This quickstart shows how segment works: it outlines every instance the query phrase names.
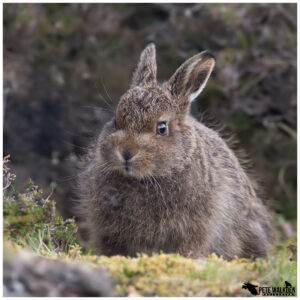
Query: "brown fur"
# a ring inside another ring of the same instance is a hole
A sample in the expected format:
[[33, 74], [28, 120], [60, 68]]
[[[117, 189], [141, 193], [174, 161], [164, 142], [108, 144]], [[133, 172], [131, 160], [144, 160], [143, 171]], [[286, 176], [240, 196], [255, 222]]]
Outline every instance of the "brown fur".
[[[179, 253], [185, 256], [198, 257], [214, 252], [229, 259], [236, 255], [242, 257], [257, 257], [266, 256], [272, 237], [272, 232], [267, 211], [257, 195], [254, 185], [247, 176], [233, 152], [216, 132], [195, 120], [189, 113], [190, 109], [191, 93], [196, 97], [200, 87], [204, 87], [215, 63], [214, 57], [207, 52], [198, 54], [186, 61], [175, 73], [168, 82], [158, 86], [156, 79], [155, 47], [152, 43], [143, 52], [130, 89], [122, 96], [118, 105], [115, 119], [106, 124], [90, 152], [80, 177], [79, 188], [81, 192], [80, 213], [85, 221], [81, 226], [88, 229], [91, 245], [97, 253], [105, 255], [135, 255], [139, 252], [152, 253], [162, 251], [169, 253]], [[156, 126], [159, 121], [167, 122], [167, 136], [157, 135]], [[128, 158], [129, 164], [125, 164], [124, 158]]]

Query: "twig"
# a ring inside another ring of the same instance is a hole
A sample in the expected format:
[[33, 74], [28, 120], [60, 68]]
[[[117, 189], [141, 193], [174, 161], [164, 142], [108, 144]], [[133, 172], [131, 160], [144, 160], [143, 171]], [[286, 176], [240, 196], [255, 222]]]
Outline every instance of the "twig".
[[277, 125], [278, 127], [288, 134], [295, 140], [297, 140], [297, 132], [295, 131], [287, 125], [285, 123], [281, 122], [280, 121]]

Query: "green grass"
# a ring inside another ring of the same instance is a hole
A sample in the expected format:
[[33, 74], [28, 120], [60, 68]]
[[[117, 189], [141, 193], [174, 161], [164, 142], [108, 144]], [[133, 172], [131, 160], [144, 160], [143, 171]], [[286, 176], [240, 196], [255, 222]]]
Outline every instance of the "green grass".
[[99, 257], [83, 251], [76, 241], [77, 228], [73, 219], [65, 220], [55, 215], [55, 202], [48, 197], [44, 198], [41, 190], [30, 181], [22, 193], [15, 190], [13, 185], [15, 177], [9, 170], [6, 164], [8, 159], [4, 160], [4, 202], [3, 206], [4, 220], [4, 257], [16, 255], [25, 248], [29, 249], [38, 255], [53, 259], [67, 261], [73, 261], [95, 267], [105, 267], [116, 282], [115, 295], [120, 296], [125, 296], [129, 294], [148, 296], [250, 296], [249, 290], [242, 289], [242, 284], [248, 281], [259, 286], [284, 286], [284, 281], [290, 282], [293, 286], [297, 286], [297, 261], [294, 252], [297, 244], [296, 239], [284, 240], [278, 234], [273, 251], [267, 259], [241, 259], [237, 258], [231, 261], [227, 261], [213, 254], [205, 258], [197, 260], [189, 259], [176, 254], [166, 254], [162, 253], [151, 256], [141, 254], [134, 258], [121, 256], [107, 257], [103, 256]]

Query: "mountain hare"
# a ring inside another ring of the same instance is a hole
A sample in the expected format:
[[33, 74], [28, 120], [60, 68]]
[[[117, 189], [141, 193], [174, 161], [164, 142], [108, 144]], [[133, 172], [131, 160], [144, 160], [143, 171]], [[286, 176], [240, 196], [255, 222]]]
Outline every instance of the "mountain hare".
[[98, 253], [104, 255], [127, 255], [134, 256], [140, 252], [151, 254], [155, 252], [178, 253], [188, 257], [197, 258], [213, 252], [230, 260], [236, 255], [240, 257], [266, 257], [272, 235], [268, 212], [258, 197], [253, 184], [241, 166], [237, 158], [217, 132], [200, 123], [190, 115], [191, 102], [200, 94], [206, 84], [215, 64], [215, 58], [207, 51], [202, 52], [185, 61], [167, 82], [159, 84], [156, 78], [157, 69], [155, 48], [154, 44], [150, 44], [143, 51], [130, 88], [121, 98], [114, 118], [104, 126], [101, 133], [91, 148], [79, 178], [80, 202], [80, 213], [84, 221], [81, 225], [83, 229], [87, 229], [91, 246]]

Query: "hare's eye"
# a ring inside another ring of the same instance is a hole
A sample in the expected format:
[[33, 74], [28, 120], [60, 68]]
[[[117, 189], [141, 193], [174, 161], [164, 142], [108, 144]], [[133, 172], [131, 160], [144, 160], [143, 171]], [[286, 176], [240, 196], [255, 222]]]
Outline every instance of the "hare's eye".
[[168, 134], [168, 130], [166, 122], [158, 122], [157, 125], [156, 130], [156, 134], [162, 135], [163, 136], [167, 136]]

